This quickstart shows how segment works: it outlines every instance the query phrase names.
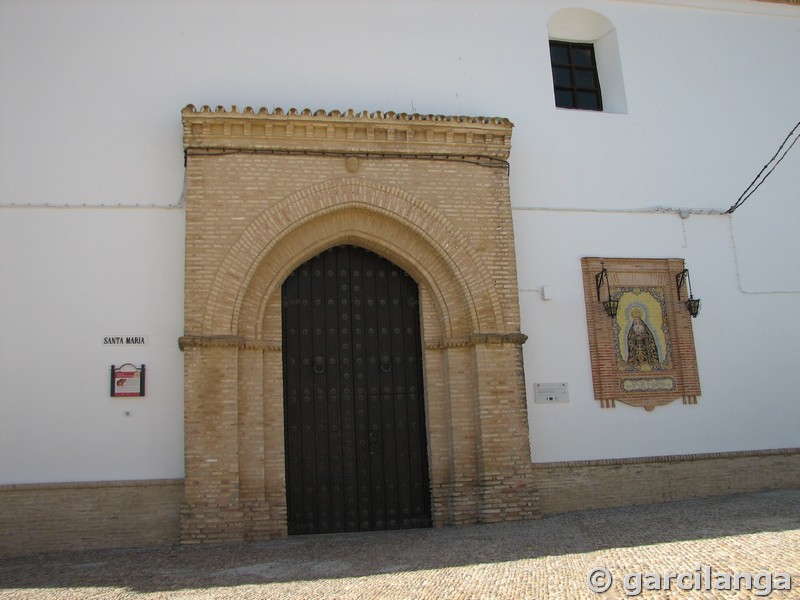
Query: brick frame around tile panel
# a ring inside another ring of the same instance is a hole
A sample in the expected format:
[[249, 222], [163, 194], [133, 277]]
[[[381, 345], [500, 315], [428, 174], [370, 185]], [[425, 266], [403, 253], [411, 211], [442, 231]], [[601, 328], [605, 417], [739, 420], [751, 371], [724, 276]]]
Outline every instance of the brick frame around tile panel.
[[[594, 391], [595, 399], [605, 408], [614, 407], [616, 401], [650, 410], [681, 398], [684, 404], [696, 404], [701, 393], [691, 318], [678, 295], [676, 278], [685, 268], [683, 259], [610, 258], [586, 257], [581, 260]], [[660, 303], [663, 314], [664, 337], [669, 340], [670, 351], [656, 370], [628, 369], [621, 362], [621, 344], [615, 340], [615, 322], [606, 314], [602, 302], [608, 293], [617, 298], [627, 290], [657, 290], [663, 297]], [[670, 390], [648, 389], [646, 385], [626, 391], [625, 382], [657, 382], [669, 379], [673, 384]], [[604, 267], [608, 272], [601, 289], [598, 292], [598, 275]]]

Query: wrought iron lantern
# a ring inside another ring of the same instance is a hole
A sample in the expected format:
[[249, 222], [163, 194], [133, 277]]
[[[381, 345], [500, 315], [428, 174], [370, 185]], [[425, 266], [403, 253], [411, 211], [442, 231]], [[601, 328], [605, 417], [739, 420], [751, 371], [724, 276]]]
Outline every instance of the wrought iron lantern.
[[[602, 303], [607, 315], [613, 319], [616, 317], [619, 307], [619, 299], [613, 299], [610, 294], [610, 287], [608, 277], [608, 272], [601, 261], [602, 270], [595, 276], [598, 301]], [[606, 301], [601, 301], [601, 289], [604, 281], [605, 281], [606, 291]]]
[[681, 290], [685, 282], [688, 285], [689, 295], [688, 299], [684, 303], [685, 306], [690, 315], [694, 318], [698, 315], [701, 305], [701, 299], [693, 297], [688, 269], [685, 269], [676, 275], [676, 282], [679, 302], [681, 298]]

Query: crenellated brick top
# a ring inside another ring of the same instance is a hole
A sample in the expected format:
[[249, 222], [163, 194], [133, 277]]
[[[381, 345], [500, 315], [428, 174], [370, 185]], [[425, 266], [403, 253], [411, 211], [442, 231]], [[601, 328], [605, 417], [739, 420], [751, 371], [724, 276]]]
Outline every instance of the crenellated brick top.
[[505, 160], [509, 157], [513, 124], [507, 118], [428, 115], [388, 112], [318, 111], [276, 108], [271, 111], [263, 107], [257, 111], [250, 107], [240, 111], [235, 105], [230, 108], [204, 106], [199, 109], [190, 104], [182, 110], [185, 149], [189, 154], [218, 151], [326, 152], [344, 154], [379, 154], [483, 157], [494, 160]]

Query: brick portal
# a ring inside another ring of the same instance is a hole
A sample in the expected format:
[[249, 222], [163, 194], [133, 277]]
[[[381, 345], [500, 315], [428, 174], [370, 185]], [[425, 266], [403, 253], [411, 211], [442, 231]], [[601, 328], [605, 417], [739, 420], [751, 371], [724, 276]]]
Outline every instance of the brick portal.
[[340, 112], [224, 110], [188, 106], [182, 111], [186, 159], [185, 334], [179, 341], [185, 355], [185, 493], [181, 519], [182, 541], [188, 543], [262, 539], [286, 535], [286, 507], [280, 292], [283, 281], [299, 265], [333, 245], [353, 244], [382, 255], [409, 273], [419, 285], [432, 516], [435, 526], [531, 518], [538, 515], [536, 492], [533, 488], [521, 346], [527, 337], [520, 332], [517, 278], [507, 168], [512, 125], [507, 119]]

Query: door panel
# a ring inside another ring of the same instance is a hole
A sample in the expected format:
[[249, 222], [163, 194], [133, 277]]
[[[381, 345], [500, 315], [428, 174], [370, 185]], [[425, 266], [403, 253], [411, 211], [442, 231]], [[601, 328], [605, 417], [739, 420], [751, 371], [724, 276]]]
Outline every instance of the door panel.
[[423, 400], [418, 288], [411, 277], [391, 262], [371, 252], [352, 246], [340, 246], [324, 252], [297, 268], [283, 285], [283, 340], [288, 522], [290, 534], [392, 529], [430, 526], [430, 498]]

